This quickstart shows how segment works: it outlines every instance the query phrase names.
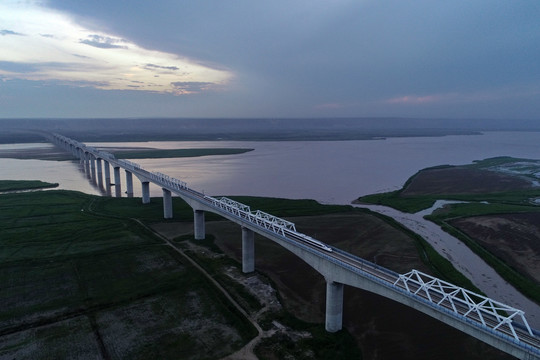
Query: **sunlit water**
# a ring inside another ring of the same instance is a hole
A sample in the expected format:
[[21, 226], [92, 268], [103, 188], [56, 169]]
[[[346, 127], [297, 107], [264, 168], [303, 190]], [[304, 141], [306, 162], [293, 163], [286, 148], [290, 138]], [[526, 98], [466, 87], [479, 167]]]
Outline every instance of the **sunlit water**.
[[[290, 198], [297, 199], [304, 198], [315, 199], [322, 203], [347, 204], [362, 195], [399, 189], [407, 179], [421, 169], [442, 164], [458, 165], [497, 156], [506, 156], [535, 159], [540, 159], [540, 132], [489, 132], [483, 135], [391, 138], [386, 140], [283, 142], [153, 142], [131, 143], [97, 143], [87, 144], [97, 147], [146, 147], [163, 149], [229, 147], [255, 149], [250, 152], [236, 155], [187, 158], [133, 160], [149, 171], [158, 171], [185, 181], [191, 188], [212, 195], [243, 195]], [[423, 236], [489, 296], [526, 311], [531, 325], [540, 329], [540, 310], [537, 306], [519, 294], [456, 239], [443, 232], [435, 225], [422, 219], [419, 214], [401, 214], [392, 210], [379, 208], [378, 210], [394, 217]], [[77, 161], [49, 161], [0, 159], [0, 179], [33, 179], [59, 183], [61, 189], [76, 190], [92, 194], [101, 194], [97, 187], [90, 184], [86, 175], [82, 172]], [[20, 144], [16, 145], [0, 145], [0, 149], [18, 148], [23, 149], [35, 146], [50, 146], [41, 144]], [[151, 196], [161, 196], [161, 188], [151, 185]], [[140, 196], [140, 183], [134, 178], [135, 196]]]

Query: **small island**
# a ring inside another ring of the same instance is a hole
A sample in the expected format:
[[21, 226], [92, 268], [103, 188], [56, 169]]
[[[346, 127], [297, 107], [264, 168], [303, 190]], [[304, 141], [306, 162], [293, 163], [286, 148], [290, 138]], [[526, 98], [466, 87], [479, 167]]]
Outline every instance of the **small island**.
[[148, 149], [142, 148], [138, 149], [123, 150], [121, 149], [113, 151], [112, 152], [117, 159], [144, 159], [167, 158], [198, 157], [216, 155], [232, 155], [246, 153], [254, 150], [255, 149], [233, 148], [210, 148], [178, 149]]
[[[234, 155], [246, 153], [255, 150], [251, 148], [195, 148], [173, 149], [160, 149], [144, 147], [100, 147], [99, 148], [109, 152], [119, 159], [145, 159], [168, 158], [196, 157], [218, 155]], [[0, 150], [0, 158], [25, 159], [30, 159], [56, 161], [62, 161], [73, 160], [74, 157], [58, 148], [53, 146], [49, 147], [43, 147], [40, 143], [35, 146], [24, 149], [14, 149]]]

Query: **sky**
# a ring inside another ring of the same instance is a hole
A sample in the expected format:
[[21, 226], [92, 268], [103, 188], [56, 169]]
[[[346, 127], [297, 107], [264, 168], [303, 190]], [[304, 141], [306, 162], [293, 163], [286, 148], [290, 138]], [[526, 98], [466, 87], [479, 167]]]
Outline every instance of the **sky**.
[[264, 1], [242, 0], [91, 0], [0, 0], [0, 118], [215, 117], [219, 118], [376, 117], [540, 119], [540, 0], [280, 0]]

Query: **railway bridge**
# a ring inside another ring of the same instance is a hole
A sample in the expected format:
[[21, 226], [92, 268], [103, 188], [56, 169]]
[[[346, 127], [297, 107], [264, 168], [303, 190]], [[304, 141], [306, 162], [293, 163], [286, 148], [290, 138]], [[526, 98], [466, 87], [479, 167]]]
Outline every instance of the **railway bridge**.
[[[342, 328], [343, 308], [343, 290], [346, 285], [366, 290], [388, 298], [413, 308], [466, 333], [490, 345], [521, 359], [540, 359], [540, 333], [529, 326], [523, 311], [415, 270], [402, 275], [334, 247], [330, 246], [297, 231], [294, 223], [258, 210], [252, 210], [249, 206], [225, 197], [212, 197], [189, 188], [185, 182], [158, 172], [149, 172], [136, 163], [126, 160], [116, 159], [111, 153], [105, 152], [58, 134], [52, 134], [48, 137], [55, 144], [78, 157], [88, 175], [109, 192], [114, 185], [116, 197], [121, 195], [121, 168], [125, 171], [126, 194], [133, 197], [133, 175], [141, 182], [143, 205], [150, 202], [149, 183], [162, 187], [164, 218], [173, 218], [172, 194], [178, 196], [192, 207], [194, 214], [194, 239], [205, 239], [205, 212], [212, 212], [240, 225], [242, 229], [242, 270], [246, 273], [254, 271], [254, 234], [257, 233], [275, 242], [295, 254], [326, 278], [326, 315], [325, 326], [327, 331], [336, 332]], [[114, 184], [111, 183], [110, 167], [113, 168]]]

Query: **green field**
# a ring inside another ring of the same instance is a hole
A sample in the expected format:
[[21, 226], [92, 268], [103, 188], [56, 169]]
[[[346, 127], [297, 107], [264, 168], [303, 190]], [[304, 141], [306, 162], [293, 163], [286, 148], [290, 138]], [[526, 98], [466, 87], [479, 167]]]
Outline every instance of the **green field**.
[[58, 187], [59, 183], [50, 183], [44, 182], [37, 180], [28, 180], [24, 181], [14, 180], [0, 180], [0, 192], [30, 190], [49, 188], [53, 188]]
[[180, 354], [186, 358], [212, 358], [221, 357], [239, 348], [256, 334], [252, 326], [208, 281], [175, 251], [137, 222], [126, 217], [105, 217], [91, 211], [91, 205], [98, 205], [100, 201], [122, 203], [123, 199], [112, 200], [66, 191], [47, 191], [49, 192], [9, 194], [0, 195], [0, 245], [0, 358], [44, 359], [57, 358], [93, 358], [100, 353], [103, 358], [174, 358]]
[[[118, 359], [179, 358], [199, 359], [220, 358], [239, 349], [257, 334], [253, 326], [190, 262], [148, 228], [145, 224], [173, 222], [163, 220], [162, 199], [154, 199], [143, 207], [140, 199], [98, 197], [70, 191], [57, 190], [37, 193], [12, 193], [0, 195], [0, 281], [0, 358], [35, 359], [66, 358], [94, 358], [99, 354], [104, 358]], [[223, 274], [223, 267], [239, 267], [238, 263], [227, 257], [208, 259], [194, 252], [186, 251], [228, 290], [229, 294], [249, 313], [260, 311], [262, 306], [244, 287]], [[319, 347], [325, 358], [340, 357], [344, 354], [356, 354], [360, 358], [359, 351], [347, 331], [332, 336], [340, 345], [331, 348]], [[300, 200], [284, 212], [321, 213], [325, 207], [314, 202]], [[192, 222], [193, 210], [183, 202], [174, 201], [174, 218]], [[319, 325], [309, 324], [312, 333], [304, 348], [329, 338]], [[275, 210], [289, 201], [282, 199], [267, 200], [266, 211]], [[217, 250], [209, 233], [206, 241], [196, 243]], [[174, 244], [180, 249], [193, 236], [186, 236]], [[265, 342], [265, 347], [273, 348], [272, 343], [281, 342], [276, 338]], [[219, 220], [218, 216], [208, 214], [207, 220]], [[263, 203], [263, 199], [254, 199], [254, 203]], [[339, 208], [328, 208], [331, 213]]]

